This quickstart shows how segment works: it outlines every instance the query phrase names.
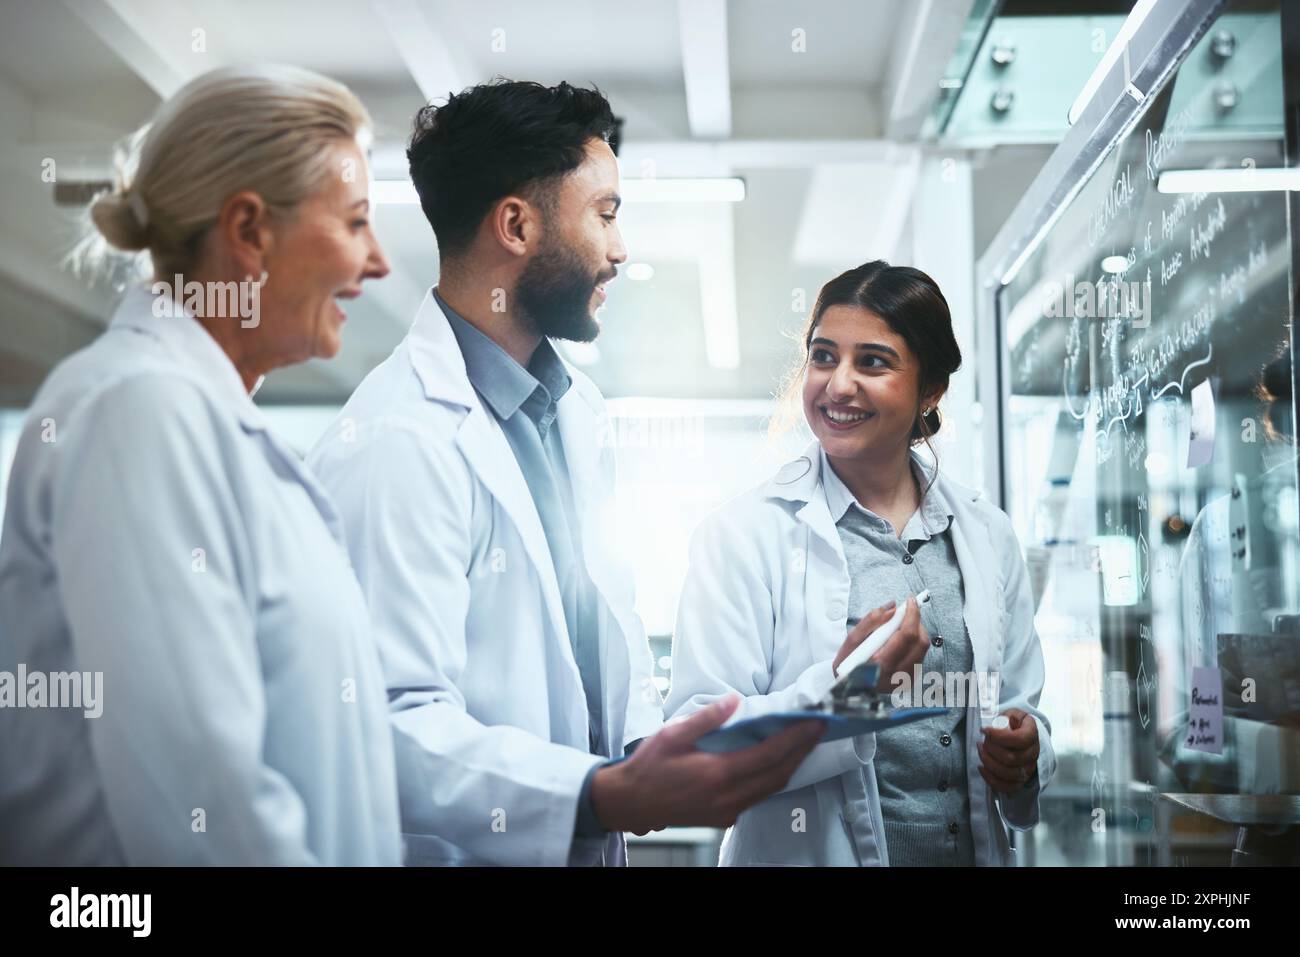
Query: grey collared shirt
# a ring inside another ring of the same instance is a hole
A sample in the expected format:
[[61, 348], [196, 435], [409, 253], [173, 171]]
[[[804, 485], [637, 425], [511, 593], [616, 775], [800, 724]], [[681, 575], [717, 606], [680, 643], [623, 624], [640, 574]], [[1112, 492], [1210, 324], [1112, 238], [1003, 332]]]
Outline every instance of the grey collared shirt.
[[[589, 745], [592, 753], [610, 756], [610, 744], [604, 739], [599, 648], [599, 595], [586, 570], [582, 542], [582, 532], [560, 434], [555, 426], [559, 402], [573, 382], [550, 341], [544, 338], [532, 355], [527, 368], [520, 366], [504, 349], [452, 309], [434, 289], [434, 297], [448, 319], [463, 355], [469, 380], [501, 426], [523, 474], [542, 523], [561, 593], [568, 636], [580, 673], [589, 715]], [[603, 834], [588, 799], [592, 774], [588, 774], [579, 803], [577, 832], [581, 837]]]
[[[899, 536], [890, 522], [860, 505], [833, 470], [823, 450], [821, 462], [824, 494], [845, 552], [850, 578], [849, 628], [872, 610], [891, 599], [901, 601], [927, 588], [932, 598], [921, 610], [922, 623], [933, 640], [921, 664], [922, 674], [970, 673], [974, 656], [963, 618], [964, 592], [949, 528], [955, 514], [936, 486], [929, 490]], [[965, 749], [965, 710], [958, 707], [940, 715], [898, 727], [878, 735], [874, 761], [889, 859], [893, 866], [974, 866], [974, 846], [970, 831]], [[929, 479], [913, 459], [922, 489]]]

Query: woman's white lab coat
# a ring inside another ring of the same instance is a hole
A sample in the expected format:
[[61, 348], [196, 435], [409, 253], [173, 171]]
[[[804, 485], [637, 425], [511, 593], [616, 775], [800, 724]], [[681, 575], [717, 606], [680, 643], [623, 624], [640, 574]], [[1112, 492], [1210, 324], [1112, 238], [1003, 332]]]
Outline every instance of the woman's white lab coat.
[[[706, 519], [692, 538], [689, 568], [680, 603], [673, 652], [672, 682], [665, 712], [672, 717], [690, 714], [731, 691], [745, 696], [733, 721], [772, 711], [807, 707], [833, 683], [831, 664], [846, 635], [850, 581], [844, 552], [821, 485], [819, 448], [815, 441], [804, 455], [784, 466], [771, 481], [732, 500]], [[977, 866], [1015, 864], [1006, 828], [1029, 829], [1038, 821], [1038, 794], [1054, 773], [1056, 763], [1046, 718], [1035, 708], [1045, 676], [1028, 576], [1009, 518], [979, 494], [940, 475], [938, 483], [955, 514], [951, 530], [965, 594], [964, 617], [973, 649], [975, 672], [1001, 672], [999, 712], [1018, 707], [1035, 716], [1039, 733], [1038, 787], [1009, 796], [992, 793], [979, 773], [980, 705], [973, 701], [966, 711], [967, 783]], [[785, 790], [742, 814], [723, 841], [721, 864], [888, 865], [874, 764], [875, 734], [819, 745], [796, 771]]]
[[71, 708], [0, 708], [0, 859], [9, 864], [399, 864], [401, 850], [391, 729], [364, 601], [349, 565], [332, 505], [295, 456], [272, 435], [226, 354], [191, 316], [155, 316], [149, 291], [131, 289], [104, 335], [54, 369], [35, 398], [17, 449], [0, 544], [0, 671], [103, 672], [99, 717]]

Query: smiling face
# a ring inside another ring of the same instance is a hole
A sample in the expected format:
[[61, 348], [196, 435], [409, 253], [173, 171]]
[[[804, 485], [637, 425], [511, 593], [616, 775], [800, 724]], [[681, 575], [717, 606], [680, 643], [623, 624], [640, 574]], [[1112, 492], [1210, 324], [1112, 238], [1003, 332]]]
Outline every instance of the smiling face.
[[815, 436], [831, 458], [885, 460], [907, 452], [921, 409], [934, 407], [943, 392], [943, 387], [921, 395], [921, 364], [903, 338], [876, 314], [860, 307], [838, 305], [827, 308], [812, 331], [802, 395], [804, 414]]
[[353, 176], [329, 175], [317, 192], [299, 204], [287, 219], [277, 226], [274, 245], [262, 264], [269, 278], [261, 291], [261, 309], [266, 318], [260, 331], [275, 341], [262, 351], [274, 352], [280, 366], [314, 357], [330, 358], [341, 348], [341, 328], [346, 318], [342, 302], [360, 295], [362, 280], [381, 278], [389, 272], [389, 264], [371, 227], [368, 188], [369, 177], [366, 159], [356, 142], [338, 142], [330, 169], [352, 171]]
[[549, 202], [540, 204], [544, 209], [544, 229], [541, 245], [520, 274], [516, 287], [516, 301], [523, 315], [537, 333], [544, 336], [584, 342], [595, 340], [601, 328], [595, 314], [606, 300], [605, 284], [616, 276], [617, 266], [628, 257], [615, 219], [620, 205], [618, 164], [611, 149], [603, 140], [593, 139], [585, 147], [586, 156], [581, 165], [553, 186]]

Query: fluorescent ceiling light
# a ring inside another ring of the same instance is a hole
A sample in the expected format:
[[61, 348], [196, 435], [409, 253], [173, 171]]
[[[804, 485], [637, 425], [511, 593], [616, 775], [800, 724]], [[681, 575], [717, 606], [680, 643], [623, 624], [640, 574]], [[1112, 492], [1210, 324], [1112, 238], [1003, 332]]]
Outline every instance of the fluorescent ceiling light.
[[[1136, 32], [1155, 5], [1156, 0], [1138, 0], [1119, 31], [1069, 110], [1068, 117], [1069, 124], [1073, 125], [1086, 107], [1116, 62], [1123, 56], [1126, 63], [1126, 83], [1130, 80], [1127, 67], [1128, 44]], [[1130, 94], [1140, 101], [1144, 95], [1144, 91], [1136, 91], [1129, 82]]]
[[627, 278], [631, 280], [644, 281], [651, 279], [654, 275], [654, 269], [649, 263], [637, 262], [627, 266], [626, 272]]
[[746, 193], [744, 180], [738, 177], [719, 177], [715, 178], [646, 178], [634, 179], [624, 178], [621, 182], [620, 190], [623, 201], [631, 203], [669, 202], [719, 203], [744, 201]]
[[1124, 273], [1129, 266], [1127, 257], [1120, 255], [1113, 255], [1103, 258], [1100, 265], [1103, 271], [1114, 274]]
[[1260, 192], [1271, 191], [1300, 191], [1300, 169], [1289, 167], [1279, 168], [1235, 168], [1192, 170], [1174, 170], [1162, 172], [1156, 185], [1160, 193]]

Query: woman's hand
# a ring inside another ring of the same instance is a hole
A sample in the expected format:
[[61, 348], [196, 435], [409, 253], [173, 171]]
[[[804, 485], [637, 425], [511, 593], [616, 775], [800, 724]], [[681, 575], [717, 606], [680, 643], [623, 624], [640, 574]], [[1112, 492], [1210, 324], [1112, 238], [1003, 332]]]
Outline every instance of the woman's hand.
[[867, 614], [854, 627], [848, 634], [839, 649], [833, 661], [833, 674], [839, 678], [839, 666], [855, 648], [863, 642], [874, 631], [890, 619], [896, 607], [896, 601], [890, 601]]
[[[880, 676], [876, 690], [882, 692], [892, 690], [891, 676], [899, 671], [908, 672], [923, 659], [930, 645], [930, 639], [920, 620], [919, 610], [914, 599], [909, 597], [907, 609], [899, 628], [868, 660], [880, 665]], [[849, 654], [878, 628], [889, 620], [895, 612], [897, 602], [891, 601], [869, 613], [852, 629], [842, 644], [833, 662], [833, 673], [839, 678], [839, 666]]]
[[1010, 728], [984, 728], [984, 741], [976, 745], [983, 765], [978, 769], [991, 789], [1003, 793], [1015, 793], [1028, 785], [1035, 778], [1039, 751], [1037, 722], [1022, 709], [1009, 709], [1003, 713], [1010, 720]]

